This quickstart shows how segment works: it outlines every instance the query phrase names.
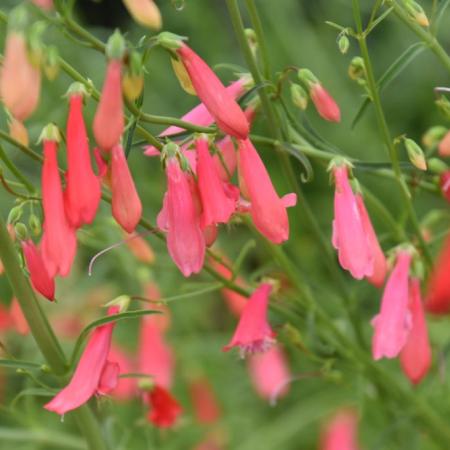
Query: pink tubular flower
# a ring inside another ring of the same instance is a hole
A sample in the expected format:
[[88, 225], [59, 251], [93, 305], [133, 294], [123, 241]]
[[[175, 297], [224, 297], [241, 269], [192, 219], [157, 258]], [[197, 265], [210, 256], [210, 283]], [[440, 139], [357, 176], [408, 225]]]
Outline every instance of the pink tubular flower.
[[426, 375], [431, 365], [432, 359], [432, 354], [428, 336], [427, 326], [422, 303], [420, 289], [420, 280], [415, 278], [411, 280], [410, 291], [410, 309], [412, 321], [412, 327], [408, 337], [407, 341], [400, 354], [400, 362], [404, 373], [413, 384], [418, 384]]
[[373, 275], [367, 277], [368, 281], [376, 287], [380, 287], [383, 285], [387, 271], [387, 265], [386, 258], [381, 248], [376, 234], [361, 195], [357, 193], [356, 198], [358, 208], [362, 223], [363, 229], [366, 235], [369, 248], [369, 252], [373, 255], [374, 263]]
[[381, 303], [381, 308], [380, 312], [372, 321], [374, 332], [372, 347], [373, 358], [377, 360], [383, 357], [394, 358], [398, 355], [407, 342], [411, 327], [411, 322], [410, 313], [408, 308], [409, 296], [409, 271], [412, 257], [409, 251], [404, 250], [400, 250], [397, 255], [395, 267], [394, 267], [386, 284]]
[[341, 409], [325, 425], [321, 434], [320, 450], [357, 450], [360, 448], [358, 443], [357, 432], [358, 419], [356, 414], [353, 410], [347, 409]]
[[42, 295], [52, 302], [54, 300], [55, 290], [55, 283], [53, 278], [49, 276], [47, 271], [40, 251], [30, 238], [29, 240], [22, 241], [21, 245], [28, 270], [33, 287]]
[[197, 169], [198, 185], [202, 206], [201, 226], [204, 228], [210, 225], [214, 225], [220, 223], [227, 223], [230, 219], [236, 207], [236, 201], [227, 195], [224, 184], [220, 178], [212, 157], [209, 152], [207, 139], [202, 138], [196, 139], [197, 161]]
[[339, 107], [333, 98], [328, 92], [320, 83], [316, 83], [311, 86], [310, 91], [310, 95], [311, 99], [315, 106], [317, 111], [321, 117], [328, 121], [335, 122], [340, 122], [341, 118], [340, 108]]
[[[109, 352], [108, 359], [116, 364], [119, 368], [119, 373], [122, 374], [133, 372], [133, 363], [127, 353], [119, 347], [113, 343]], [[130, 378], [119, 378], [115, 387], [111, 392], [111, 395], [118, 400], [129, 400], [136, 394], [136, 383], [134, 379]]]
[[133, 232], [141, 218], [142, 212], [142, 204], [138, 195], [135, 184], [131, 175], [123, 149], [121, 145], [117, 145], [112, 148], [110, 167], [111, 172], [112, 213], [116, 221], [129, 233]]
[[348, 168], [344, 165], [336, 165], [332, 168], [335, 181], [334, 214], [332, 243], [338, 252], [339, 262], [342, 267], [350, 272], [354, 278], [359, 279], [372, 276], [374, 272], [374, 255], [370, 246], [369, 237], [366, 230], [363, 225], [363, 220], [360, 213], [356, 198], [349, 183], [348, 176]]
[[65, 213], [63, 195], [60, 177], [58, 170], [57, 153], [57, 142], [54, 140], [44, 139], [44, 161], [42, 171], [42, 192], [44, 216], [43, 233], [41, 244], [41, 249], [44, 262], [50, 277], [54, 277], [57, 273], [65, 277], [70, 271], [76, 251], [76, 235], [74, 230], [68, 222]]
[[118, 59], [111, 59], [108, 64], [104, 83], [100, 99], [94, 119], [93, 126], [93, 130], [96, 142], [102, 150], [110, 150], [119, 143], [124, 130], [124, 119], [122, 89], [122, 62]]
[[429, 312], [436, 314], [446, 314], [450, 312], [450, 285], [449, 281], [450, 265], [450, 235], [448, 235], [445, 240], [436, 261], [428, 283], [428, 287], [426, 296], [425, 309]]
[[274, 346], [266, 352], [250, 356], [248, 360], [248, 367], [252, 383], [257, 393], [265, 400], [272, 401], [281, 396], [286, 395], [289, 390], [289, 383], [291, 376], [289, 368], [284, 354], [279, 346]]
[[156, 385], [148, 395], [148, 397], [151, 408], [148, 414], [148, 418], [157, 428], [169, 428], [173, 426], [181, 413], [182, 413], [182, 408], [175, 398], [171, 395], [169, 391], [160, 386]]
[[32, 2], [43, 9], [48, 10], [54, 9], [53, 8], [53, 0], [32, 0]]
[[248, 196], [251, 203], [250, 212], [255, 226], [267, 239], [276, 244], [280, 244], [289, 238], [289, 222], [286, 207], [281, 199], [276, 192], [265, 167], [255, 148], [249, 139], [239, 141], [238, 164], [241, 188], [244, 196]]
[[38, 104], [40, 95], [41, 77], [39, 69], [33, 66], [28, 56], [25, 37], [23, 33], [18, 31], [11, 31], [7, 35], [3, 62], [0, 79], [0, 94], [1, 100], [15, 118], [22, 121], [29, 117], [34, 111]]
[[450, 156], [450, 131], [448, 131], [443, 138], [439, 143], [438, 148], [438, 152], [440, 156], [446, 157]]
[[171, 388], [175, 362], [172, 350], [164, 340], [164, 333], [158, 322], [159, 318], [155, 315], [154, 317], [151, 316], [143, 317], [141, 324], [139, 342], [138, 364], [139, 372], [150, 375], [155, 383], [166, 389]]
[[67, 124], [67, 160], [68, 170], [66, 175], [65, 206], [66, 215], [70, 224], [75, 228], [79, 228], [84, 223], [88, 224], [92, 222], [95, 216], [100, 200], [101, 195], [100, 180], [93, 172], [90, 158], [88, 138], [84, 122], [82, 110], [83, 108], [83, 99], [81, 91], [70, 95], [70, 106]]
[[232, 338], [229, 344], [225, 346], [223, 350], [227, 351], [234, 347], [240, 347], [241, 358], [249, 354], [268, 350], [274, 342], [275, 334], [271, 328], [267, 320], [267, 311], [270, 293], [272, 288], [270, 284], [262, 284], [253, 293], [246, 304], [239, 321], [238, 325]]
[[13, 298], [11, 303], [9, 312], [11, 321], [14, 329], [21, 335], [25, 335], [29, 334], [30, 330], [27, 322], [17, 298]]
[[167, 163], [166, 169], [167, 183], [168, 185], [164, 200], [163, 208], [158, 217], [158, 226], [162, 229], [167, 230], [167, 242], [169, 253], [173, 260], [185, 277], [189, 276], [193, 273], [197, 273], [203, 268], [204, 258], [206, 248], [205, 241], [200, 225], [200, 215], [195, 204], [195, 199], [191, 188], [189, 179], [190, 175], [182, 170], [176, 158], [170, 158]]
[[[105, 394], [114, 388], [117, 381], [118, 371], [118, 367], [107, 360], [110, 348], [112, 333], [115, 325], [114, 321], [109, 323], [96, 327], [91, 336], [81, 357], [77, 367], [68, 385], [62, 390], [48, 403], [43, 408], [61, 415], [79, 407], [85, 403], [96, 393]], [[113, 315], [119, 312], [119, 307], [111, 307], [108, 311], [108, 315]]]
[[193, 86], [198, 96], [215, 120], [219, 128], [226, 133], [240, 139], [246, 139], [249, 133], [249, 123], [243, 112], [232, 96], [226, 89], [220, 80], [205, 62], [191, 49], [186, 44], [182, 43], [176, 51], [186, 69]]
[[194, 411], [195, 417], [197, 422], [203, 424], [211, 424], [217, 422], [221, 414], [220, 408], [211, 385], [206, 377], [202, 377], [192, 381], [189, 385], [189, 391]]

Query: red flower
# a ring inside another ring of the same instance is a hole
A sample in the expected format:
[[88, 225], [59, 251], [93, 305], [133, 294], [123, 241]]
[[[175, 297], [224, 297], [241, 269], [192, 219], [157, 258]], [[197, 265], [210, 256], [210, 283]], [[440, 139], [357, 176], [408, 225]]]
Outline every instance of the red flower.
[[247, 138], [249, 131], [249, 123], [244, 113], [219, 79], [206, 63], [190, 48], [182, 42], [176, 51], [186, 69], [195, 91], [200, 99], [214, 118], [219, 128], [226, 133], [238, 138], [243, 139]]
[[111, 59], [108, 64], [104, 83], [100, 99], [93, 122], [93, 130], [96, 142], [102, 150], [110, 150], [119, 143], [124, 130], [124, 119], [122, 89], [122, 62], [118, 59]]
[[90, 158], [88, 138], [84, 122], [82, 110], [83, 108], [83, 98], [81, 92], [76, 92], [70, 95], [70, 106], [67, 124], [67, 160], [68, 170], [66, 175], [65, 206], [66, 215], [70, 223], [74, 228], [78, 228], [84, 223], [91, 223], [95, 216], [100, 200], [101, 195], [100, 180], [93, 172]]
[[224, 347], [224, 351], [228, 351], [233, 347], [239, 347], [241, 356], [245, 358], [246, 354], [264, 351], [268, 350], [274, 342], [275, 334], [271, 328], [267, 320], [267, 311], [271, 286], [268, 284], [262, 284], [252, 295], [247, 302], [241, 315], [239, 322], [232, 339], [229, 344]]
[[420, 281], [416, 278], [411, 280], [410, 293], [410, 301], [409, 308], [411, 313], [412, 323], [412, 327], [407, 341], [400, 354], [400, 360], [403, 371], [413, 384], [419, 383], [427, 373], [430, 367], [432, 360], [431, 349], [428, 336], [427, 326], [424, 314], [420, 290]]
[[320, 83], [316, 83], [311, 86], [310, 91], [310, 95], [311, 99], [315, 106], [317, 111], [321, 117], [328, 121], [335, 122], [340, 122], [341, 118], [340, 108], [339, 107], [333, 98], [328, 92]]
[[34, 244], [32, 240], [28, 239], [29, 240], [22, 241], [21, 245], [33, 287], [41, 294], [49, 300], [53, 302], [55, 291], [55, 283], [53, 278], [49, 276], [40, 251], [36, 245]]
[[450, 202], [450, 170], [447, 170], [440, 175], [440, 183], [441, 191], [445, 199], [449, 202]]
[[[57, 160], [57, 144], [56, 140], [44, 139], [44, 161], [42, 171], [42, 192], [44, 216], [43, 233], [41, 245], [42, 256], [50, 277], [54, 277], [57, 273], [65, 277], [70, 271], [76, 251], [76, 237], [75, 232], [68, 222], [65, 213], [63, 195]], [[53, 125], [46, 128], [51, 134]]]
[[148, 414], [148, 419], [156, 426], [160, 428], [169, 428], [173, 426], [181, 413], [182, 413], [182, 408], [175, 398], [171, 395], [169, 391], [160, 386], [156, 385], [148, 395], [148, 397], [151, 408]]

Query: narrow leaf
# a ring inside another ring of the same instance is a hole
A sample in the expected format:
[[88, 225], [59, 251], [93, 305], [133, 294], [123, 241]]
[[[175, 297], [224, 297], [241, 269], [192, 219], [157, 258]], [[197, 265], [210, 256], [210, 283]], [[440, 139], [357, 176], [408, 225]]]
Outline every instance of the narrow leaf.
[[0, 359], [0, 366], [15, 369], [41, 369], [42, 365], [42, 364], [35, 363], [26, 361], [14, 360]]

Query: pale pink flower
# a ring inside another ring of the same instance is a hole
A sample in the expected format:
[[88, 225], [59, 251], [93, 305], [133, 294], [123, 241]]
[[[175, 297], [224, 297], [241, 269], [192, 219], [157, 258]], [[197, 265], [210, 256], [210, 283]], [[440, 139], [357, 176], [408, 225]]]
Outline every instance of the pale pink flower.
[[341, 409], [326, 423], [321, 434], [320, 446], [320, 450], [359, 450], [357, 434], [358, 419], [356, 413], [350, 409]]

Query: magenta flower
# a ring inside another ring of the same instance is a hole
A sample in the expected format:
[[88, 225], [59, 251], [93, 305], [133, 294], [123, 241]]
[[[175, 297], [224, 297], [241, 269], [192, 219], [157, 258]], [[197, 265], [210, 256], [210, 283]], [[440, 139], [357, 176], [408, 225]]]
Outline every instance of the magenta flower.
[[53, 278], [49, 276], [46, 268], [39, 248], [35, 245], [31, 239], [23, 240], [21, 244], [28, 271], [30, 275], [31, 282], [34, 288], [38, 292], [49, 300], [53, 302], [55, 293], [55, 283]]
[[411, 328], [411, 319], [408, 307], [409, 297], [409, 273], [412, 257], [409, 251], [405, 250], [400, 250], [397, 254], [395, 265], [386, 284], [381, 303], [381, 308], [380, 312], [372, 321], [374, 332], [372, 347], [373, 358], [377, 360], [383, 357], [392, 358], [396, 358], [406, 344]]
[[169, 254], [184, 276], [188, 277], [193, 273], [198, 273], [203, 266], [206, 247], [205, 240], [200, 224], [200, 211], [195, 202], [195, 186], [191, 175], [182, 170], [176, 158], [170, 158], [167, 163], [166, 172], [168, 188], [164, 198], [163, 207], [157, 219], [158, 226], [167, 232], [167, 242]]
[[400, 354], [400, 362], [404, 373], [413, 384], [418, 384], [426, 375], [431, 365], [432, 359], [432, 354], [428, 334], [427, 326], [421, 297], [420, 286], [420, 280], [416, 278], [412, 278], [410, 285], [410, 301], [409, 308], [411, 313], [412, 325], [407, 341]]
[[356, 414], [353, 410], [347, 409], [341, 409], [327, 422], [321, 434], [320, 450], [357, 450], [360, 448], [358, 443], [357, 432], [358, 419]]
[[369, 238], [365, 229], [356, 198], [353, 192], [348, 179], [348, 169], [346, 165], [336, 165], [332, 168], [335, 181], [334, 212], [333, 230], [332, 243], [338, 252], [339, 262], [342, 267], [350, 272], [354, 278], [359, 279], [368, 276], [372, 276], [374, 271], [374, 257], [369, 244]]
[[212, 157], [209, 152], [207, 139], [202, 138], [196, 139], [197, 163], [197, 171], [198, 187], [202, 205], [202, 209], [201, 224], [202, 228], [220, 223], [227, 223], [230, 219], [236, 207], [236, 200], [227, 195], [224, 183], [220, 178]]
[[248, 354], [265, 351], [269, 349], [274, 342], [275, 333], [271, 328], [267, 320], [267, 311], [269, 300], [269, 296], [272, 288], [270, 284], [262, 284], [253, 293], [245, 305], [235, 332], [229, 344], [225, 346], [223, 350], [227, 351], [234, 347], [239, 347], [241, 356], [244, 357]]
[[[112, 390], [116, 386], [117, 378], [119, 372], [117, 364], [111, 363], [107, 360], [110, 348], [112, 334], [115, 324], [113, 321], [106, 324], [99, 326], [94, 330], [88, 342], [70, 382], [66, 387], [62, 390], [48, 403], [43, 408], [61, 415], [79, 407], [85, 403], [95, 394], [105, 394]], [[119, 307], [114, 306], [108, 309], [108, 315], [113, 315], [119, 313]]]
[[269, 175], [258, 153], [249, 139], [239, 141], [238, 164], [241, 191], [243, 195], [249, 199], [251, 204], [250, 211], [254, 224], [258, 231], [274, 244], [279, 244], [285, 241], [289, 238], [289, 222], [285, 204], [275, 191]]

